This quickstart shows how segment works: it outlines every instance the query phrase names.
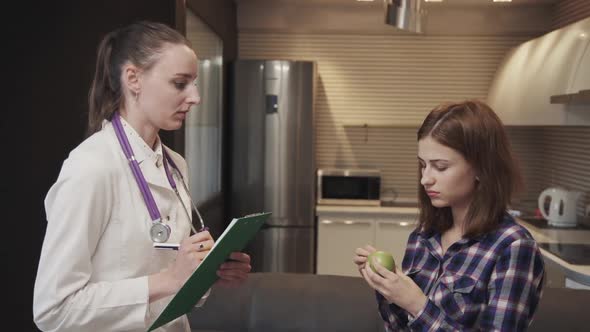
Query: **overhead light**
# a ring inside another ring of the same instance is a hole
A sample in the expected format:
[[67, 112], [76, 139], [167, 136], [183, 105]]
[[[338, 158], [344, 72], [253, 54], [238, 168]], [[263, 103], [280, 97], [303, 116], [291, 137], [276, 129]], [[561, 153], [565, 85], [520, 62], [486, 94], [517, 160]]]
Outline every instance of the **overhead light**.
[[416, 33], [422, 33], [422, 21], [425, 11], [421, 9], [422, 0], [384, 0], [385, 8], [385, 24], [391, 25], [400, 30]]
[[443, 2], [443, 0], [423, 0], [426, 2]]
[[493, 2], [510, 2], [513, 0], [493, 0]]

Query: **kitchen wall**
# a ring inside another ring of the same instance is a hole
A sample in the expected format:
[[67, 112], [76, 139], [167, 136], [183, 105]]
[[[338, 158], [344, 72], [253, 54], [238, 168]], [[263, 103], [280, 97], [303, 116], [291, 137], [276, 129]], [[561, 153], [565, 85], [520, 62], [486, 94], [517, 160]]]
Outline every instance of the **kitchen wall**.
[[[514, 149], [521, 163], [527, 186], [526, 190], [519, 197], [514, 207], [531, 213], [537, 206], [537, 198], [542, 191], [549, 187], [560, 186], [572, 190], [582, 191], [586, 194], [577, 203], [577, 214], [583, 217], [585, 205], [590, 203], [590, 127], [586, 126], [575, 127], [551, 126], [528, 127], [517, 126], [507, 128]], [[582, 217], [579, 221], [590, 225], [590, 220]]]
[[590, 1], [586, 0], [558, 0], [554, 6], [553, 11], [553, 15], [552, 30], [557, 29], [574, 22], [590, 16]]
[[[519, 198], [514, 207], [528, 211], [533, 211], [537, 206], [537, 198], [542, 191], [548, 187], [557, 186], [562, 186], [570, 190], [584, 191], [585, 195], [577, 202], [577, 214], [583, 216], [585, 207], [590, 201], [590, 127], [565, 127], [555, 126], [525, 127], [519, 126], [507, 128], [514, 148], [521, 162], [527, 185], [527, 189]], [[584, 18], [590, 17], [590, 0], [561, 0], [554, 4], [551, 29], [557, 29]], [[580, 218], [580, 222], [590, 225], [590, 218]]]
[[368, 167], [381, 169], [384, 174], [384, 187], [393, 188], [402, 196], [416, 197], [416, 130], [428, 111], [440, 102], [470, 98], [485, 98], [496, 67], [508, 49], [527, 39], [522, 37], [502, 36], [424, 36], [386, 35], [308, 34], [239, 33], [239, 58], [269, 58], [309, 60], [318, 62], [319, 79], [316, 100], [316, 154], [318, 167]]
[[[417, 180], [415, 132], [427, 112], [440, 102], [476, 98], [485, 100], [490, 83], [499, 63], [510, 48], [550, 30], [553, 25], [571, 21], [585, 5], [567, 1], [548, 6], [502, 8], [498, 7], [430, 7], [424, 35], [416, 35], [397, 32], [382, 23], [382, 17], [367, 8], [354, 8], [333, 10], [322, 7], [279, 4], [259, 6], [256, 1], [238, 2], [238, 52], [240, 59], [273, 58], [317, 61], [319, 78], [316, 100], [316, 153], [318, 167], [373, 167], [383, 170], [385, 188], [393, 188], [401, 197], [416, 197]], [[531, 208], [542, 188], [559, 183], [584, 190], [590, 164], [572, 157], [589, 153], [581, 143], [588, 134], [585, 128], [538, 128], [520, 127], [509, 129], [515, 149], [524, 169], [528, 189], [518, 199], [517, 207]], [[573, 165], [579, 172], [563, 171], [565, 165]], [[351, 30], [351, 19], [358, 23], [358, 30]], [[551, 168], [554, 182], [548, 181]], [[566, 14], [573, 5], [577, 10]]]
[[[485, 99], [496, 68], [509, 49], [547, 30], [552, 17], [550, 7], [517, 7], [512, 10], [503, 10], [498, 6], [469, 7], [430, 6], [425, 25], [425, 34], [418, 35], [401, 32], [383, 23], [383, 12], [380, 4], [375, 8], [357, 5], [338, 7], [286, 4], [261, 1], [238, 1], [238, 54], [241, 59], [290, 59], [317, 61], [319, 78], [316, 100], [316, 154], [318, 167], [365, 167], [382, 169], [383, 175], [383, 187], [395, 190], [399, 196], [415, 198], [417, 185], [416, 154], [416, 130], [429, 110], [439, 103], [470, 98]], [[351, 20], [355, 20], [355, 30], [351, 30]]]
[[[238, 11], [237, 16], [239, 33], [248, 32], [301, 33], [321, 33], [366, 35], [379, 34], [383, 35], [408, 34], [397, 30], [391, 26], [384, 24], [385, 13], [382, 1], [364, 2], [350, 1], [302, 0], [298, 1], [286, 0], [236, 0]], [[524, 35], [539, 34], [550, 29], [555, 16], [555, 5], [548, 3], [533, 5], [523, 5], [507, 6], [490, 2], [479, 1], [479, 5], [453, 5], [446, 3], [421, 3], [426, 14], [423, 19], [424, 34], [431, 35]]]

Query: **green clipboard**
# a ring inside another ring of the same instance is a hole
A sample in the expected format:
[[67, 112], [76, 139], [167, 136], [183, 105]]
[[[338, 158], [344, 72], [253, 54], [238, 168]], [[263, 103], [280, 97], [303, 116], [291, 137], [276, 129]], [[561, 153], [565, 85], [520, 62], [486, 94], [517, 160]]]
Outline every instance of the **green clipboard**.
[[221, 264], [226, 261], [231, 252], [240, 251], [252, 240], [255, 235], [271, 214], [270, 212], [254, 214], [239, 218], [234, 218], [230, 224], [216, 241], [213, 247], [201, 263], [164, 309], [148, 330], [148, 332], [160, 327], [192, 310], [196, 304], [211, 286], [217, 281], [218, 277], [216, 272]]

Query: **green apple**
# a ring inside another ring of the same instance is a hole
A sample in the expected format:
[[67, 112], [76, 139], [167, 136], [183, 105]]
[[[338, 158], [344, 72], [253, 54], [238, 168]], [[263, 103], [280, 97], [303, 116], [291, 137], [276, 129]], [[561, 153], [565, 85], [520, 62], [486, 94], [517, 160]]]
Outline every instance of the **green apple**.
[[374, 262], [378, 263], [390, 271], [396, 272], [395, 271], [395, 262], [393, 257], [390, 253], [383, 251], [375, 251], [368, 256], [369, 264], [372, 270], [377, 273], [376, 269], [373, 264]]

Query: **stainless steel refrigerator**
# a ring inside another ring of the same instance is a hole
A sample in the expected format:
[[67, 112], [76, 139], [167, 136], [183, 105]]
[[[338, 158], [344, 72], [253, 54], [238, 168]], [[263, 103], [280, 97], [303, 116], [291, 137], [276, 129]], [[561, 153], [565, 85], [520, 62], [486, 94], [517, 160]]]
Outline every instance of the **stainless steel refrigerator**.
[[315, 273], [315, 192], [314, 95], [316, 70], [314, 62], [267, 60], [238, 60], [233, 62], [230, 74], [231, 97], [230, 118], [230, 199], [229, 204], [232, 217], [263, 211], [272, 212], [272, 216], [246, 250], [252, 257], [253, 272], [282, 272]]

